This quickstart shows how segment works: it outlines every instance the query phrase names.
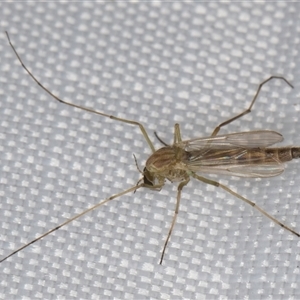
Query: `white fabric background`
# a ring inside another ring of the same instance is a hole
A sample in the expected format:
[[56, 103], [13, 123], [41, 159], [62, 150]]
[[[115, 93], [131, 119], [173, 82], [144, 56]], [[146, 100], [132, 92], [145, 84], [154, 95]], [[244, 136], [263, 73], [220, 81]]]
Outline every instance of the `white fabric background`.
[[[0, 192], [0, 256], [4, 257], [33, 238], [96, 203], [135, 184], [139, 177], [133, 158], [133, 152], [142, 168], [151, 151], [137, 128], [59, 104], [37, 86], [21, 67], [7, 41], [4, 31], [9, 31], [12, 41], [28, 67], [45, 86], [64, 99], [111, 114], [143, 122], [156, 147], [161, 146], [152, 133], [156, 130], [167, 143], [172, 142], [174, 122], [180, 123], [184, 139], [209, 135], [218, 123], [241, 111], [249, 105], [259, 83], [271, 75], [282, 74], [294, 83], [294, 91], [280, 81], [274, 81], [265, 86], [251, 114], [222, 129], [222, 133], [260, 129], [271, 129], [281, 132], [285, 138], [284, 145], [300, 144], [299, 130], [300, 90], [300, 44], [299, 4], [279, 2], [242, 3], [140, 2], [111, 1], [94, 3], [0, 3], [0, 66], [0, 157], [1, 161]], [[247, 205], [223, 191], [192, 180], [183, 192], [179, 216], [162, 265], [158, 264], [175, 205], [176, 185], [167, 184], [161, 192], [140, 190], [113, 201], [27, 248], [0, 265], [0, 299], [7, 299], [218, 299], [300, 299], [300, 240], [274, 224]], [[288, 225], [300, 231], [299, 162], [291, 162], [282, 176], [264, 180], [214, 177], [255, 202]]]

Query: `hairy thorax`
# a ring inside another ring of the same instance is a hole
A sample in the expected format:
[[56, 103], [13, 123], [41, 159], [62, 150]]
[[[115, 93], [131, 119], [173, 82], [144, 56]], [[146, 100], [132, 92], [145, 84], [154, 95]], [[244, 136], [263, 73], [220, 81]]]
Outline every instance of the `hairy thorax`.
[[182, 149], [177, 147], [171, 146], [167, 146], [158, 150], [149, 157], [146, 164], [147, 175], [150, 181], [158, 181], [157, 183], [163, 184], [166, 178], [167, 179], [172, 182], [176, 182], [185, 180], [189, 177], [188, 172], [186, 165], [182, 162], [187, 158], [187, 153]]

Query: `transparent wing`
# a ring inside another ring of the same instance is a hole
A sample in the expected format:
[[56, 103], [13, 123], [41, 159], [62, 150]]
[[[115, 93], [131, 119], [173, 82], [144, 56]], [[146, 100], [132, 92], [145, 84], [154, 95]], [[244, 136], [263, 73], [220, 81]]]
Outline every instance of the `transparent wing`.
[[266, 153], [265, 148], [283, 140], [283, 136], [275, 131], [255, 131], [236, 133], [210, 138], [196, 139], [182, 142], [182, 145], [186, 151], [184, 161], [188, 169], [194, 172], [202, 172], [214, 174], [224, 174], [232, 176], [247, 177], [270, 177], [280, 175], [284, 170], [284, 166], [276, 157], [276, 155], [270, 155]]
[[208, 167], [206, 166], [201, 167], [197, 166], [193, 166], [189, 169], [197, 173], [221, 174], [229, 176], [245, 177], [252, 178], [264, 178], [276, 176], [280, 175], [284, 170], [284, 164], [275, 163], [271, 163], [260, 165], [225, 165]]
[[262, 130], [257, 131], [242, 132], [224, 135], [212, 137], [200, 138], [183, 141], [177, 145], [182, 148], [186, 151], [191, 151], [198, 150], [209, 147], [209, 148], [220, 149], [233, 148], [233, 146], [237, 147], [248, 148], [264, 148], [272, 145], [279, 142], [283, 141], [283, 136], [279, 133], [274, 131]]

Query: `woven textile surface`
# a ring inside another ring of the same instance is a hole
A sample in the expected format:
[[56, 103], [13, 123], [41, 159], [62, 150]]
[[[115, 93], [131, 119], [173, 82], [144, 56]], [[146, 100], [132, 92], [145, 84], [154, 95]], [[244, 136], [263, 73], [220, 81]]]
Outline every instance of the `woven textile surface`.
[[[300, 93], [300, 7], [298, 3], [277, 2], [251, 3], [247, 1], [222, 3], [138, 1], [74, 2], [63, 3], [5, 2], [0, 3], [0, 162], [0, 259], [45, 232], [95, 204], [136, 184], [140, 177], [133, 154], [142, 170], [151, 150], [138, 127], [112, 120], [58, 103], [37, 85], [23, 69], [8, 43], [5, 32], [9, 32], [11, 40], [28, 68], [50, 91], [64, 100], [116, 116], [142, 122], [157, 150], [162, 144], [155, 138], [154, 130], [165, 143], [172, 144], [175, 124], [179, 122], [183, 139], [209, 136], [217, 125], [248, 107], [260, 83], [271, 75], [283, 75], [295, 85], [293, 90], [281, 80], [274, 80], [264, 86], [250, 114], [221, 129], [220, 134], [263, 129], [278, 131], [286, 138], [282, 145], [300, 145], [299, 129]], [[300, 239], [272, 222], [250, 206], [221, 189], [192, 180], [183, 190], [179, 214], [162, 265], [159, 265], [160, 256], [175, 209], [177, 184], [167, 183], [161, 191], [143, 189], [120, 197], [85, 215], [0, 263], [0, 299], [270, 299], [300, 299]], [[258, 204], [281, 221], [300, 232], [300, 162], [287, 163], [284, 174], [273, 178], [258, 179], [218, 176], [210, 176]]]

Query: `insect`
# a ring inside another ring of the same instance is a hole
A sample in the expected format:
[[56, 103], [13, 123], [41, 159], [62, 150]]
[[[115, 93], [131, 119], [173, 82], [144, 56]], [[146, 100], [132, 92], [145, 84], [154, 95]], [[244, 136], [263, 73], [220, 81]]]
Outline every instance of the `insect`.
[[300, 238], [300, 234], [276, 219], [254, 203], [217, 181], [204, 177], [197, 173], [223, 174], [233, 176], [263, 178], [279, 175], [284, 171], [284, 162], [300, 157], [300, 147], [291, 147], [269, 148], [275, 144], [284, 140], [281, 134], [274, 131], [262, 130], [235, 133], [224, 135], [218, 135], [219, 130], [224, 126], [251, 112], [253, 106], [262, 87], [268, 82], [274, 79], [282, 80], [292, 88], [292, 84], [281, 76], [271, 76], [260, 84], [249, 107], [241, 113], [220, 124], [215, 128], [210, 137], [182, 140], [179, 124], [175, 124], [173, 144], [168, 145], [159, 139], [165, 146], [156, 151], [143, 125], [138, 122], [113, 116], [65, 101], [56, 96], [39, 82], [31, 72], [25, 66], [6, 32], [7, 38], [10, 45], [22, 66], [36, 83], [53, 98], [61, 103], [109, 118], [113, 120], [139, 127], [142, 134], [152, 152], [143, 170], [139, 169], [136, 159], [135, 160], [137, 168], [142, 175], [136, 185], [108, 198], [66, 221], [19, 248], [0, 260], [2, 262], [34, 243], [91, 211], [118, 197], [142, 188], [157, 190], [162, 189], [166, 180], [178, 183], [176, 204], [172, 221], [164, 244], [159, 263], [162, 264], [167, 246], [173, 230], [179, 210], [182, 189], [189, 183], [191, 177], [195, 179], [222, 189], [252, 206], [275, 223]]

